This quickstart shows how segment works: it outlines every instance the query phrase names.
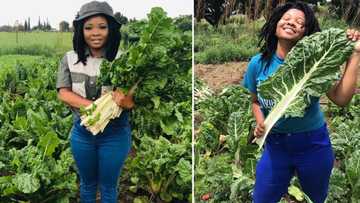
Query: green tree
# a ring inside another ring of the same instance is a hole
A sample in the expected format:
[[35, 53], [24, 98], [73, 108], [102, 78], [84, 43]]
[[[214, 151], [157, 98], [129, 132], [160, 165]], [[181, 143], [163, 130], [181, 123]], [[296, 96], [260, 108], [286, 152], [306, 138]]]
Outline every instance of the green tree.
[[28, 17], [28, 23], [27, 21], [28, 30], [31, 31], [30, 17]]
[[50, 31], [52, 28], [49, 22], [48, 17], [45, 24], [45, 21], [44, 24], [44, 30], [46, 31]]
[[128, 23], [128, 18], [120, 13], [121, 12], [116, 12], [114, 15], [115, 19], [123, 25]]
[[41, 25], [40, 16], [39, 18], [37, 28], [37, 29], [42, 30], [42, 23]]
[[61, 21], [59, 25], [59, 31], [62, 32], [69, 32], [70, 30], [69, 23], [65, 21]]
[[24, 30], [27, 31], [28, 31], [28, 28], [27, 21], [25, 21], [24, 26]]

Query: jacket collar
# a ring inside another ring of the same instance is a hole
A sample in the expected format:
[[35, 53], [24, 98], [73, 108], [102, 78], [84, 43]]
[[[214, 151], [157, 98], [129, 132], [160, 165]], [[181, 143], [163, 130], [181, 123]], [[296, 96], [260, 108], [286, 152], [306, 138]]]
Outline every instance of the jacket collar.
[[[87, 46], [85, 49], [85, 56], [88, 57], [92, 57], [90, 50]], [[105, 56], [105, 51], [103, 48], [101, 52], [101, 57], [104, 58]]]

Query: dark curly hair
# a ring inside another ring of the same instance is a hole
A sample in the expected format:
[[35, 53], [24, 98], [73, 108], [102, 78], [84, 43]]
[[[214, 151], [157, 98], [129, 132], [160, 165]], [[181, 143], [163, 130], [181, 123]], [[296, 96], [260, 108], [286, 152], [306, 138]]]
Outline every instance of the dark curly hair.
[[73, 48], [75, 52], [76, 52], [78, 56], [78, 60], [76, 63], [82, 62], [85, 66], [86, 64], [86, 58], [85, 51], [87, 47], [87, 45], [84, 38], [83, 28], [84, 26], [84, 22], [88, 19], [95, 16], [102, 16], [106, 18], [108, 25], [108, 29], [109, 31], [107, 40], [104, 46], [105, 48], [105, 58], [110, 61], [112, 61], [115, 59], [119, 46], [121, 38], [120, 29], [121, 25], [115, 22], [114, 21], [114, 20], [109, 17], [105, 15], [94, 15], [77, 22], [73, 22], [74, 31], [73, 40]]
[[305, 3], [296, 1], [294, 2], [289, 2], [274, 9], [273, 13], [268, 20], [264, 25], [261, 30], [259, 36], [260, 39], [258, 45], [260, 48], [260, 52], [262, 53], [261, 60], [264, 64], [265, 61], [265, 71], [270, 64], [270, 61], [277, 48], [278, 39], [276, 35], [276, 30], [277, 24], [284, 14], [286, 12], [291, 9], [297, 9], [302, 11], [305, 15], [305, 28], [304, 37], [317, 32], [321, 31], [319, 24], [315, 16], [313, 10]]

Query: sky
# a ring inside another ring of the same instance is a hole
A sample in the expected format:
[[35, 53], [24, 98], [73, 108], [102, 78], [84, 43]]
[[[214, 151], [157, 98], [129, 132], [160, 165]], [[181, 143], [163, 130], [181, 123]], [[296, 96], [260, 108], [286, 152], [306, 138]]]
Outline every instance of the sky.
[[[41, 21], [45, 21], [48, 19], [52, 27], [58, 29], [60, 22], [64, 20], [71, 24], [76, 14], [84, 3], [90, 2], [90, 0], [14, 0], [4, 1], [0, 7], [0, 25], [15, 25], [16, 19], [20, 24], [24, 24], [25, 20], [30, 16], [31, 26], [37, 25], [40, 16]], [[160, 6], [172, 17], [176, 17], [180, 15], [191, 15], [193, 11], [193, 0], [129, 0], [131, 1], [123, 0], [106, 0], [112, 7], [115, 12], [119, 12], [129, 18], [141, 19], [146, 18], [146, 14], [150, 12], [151, 8], [156, 6]]]

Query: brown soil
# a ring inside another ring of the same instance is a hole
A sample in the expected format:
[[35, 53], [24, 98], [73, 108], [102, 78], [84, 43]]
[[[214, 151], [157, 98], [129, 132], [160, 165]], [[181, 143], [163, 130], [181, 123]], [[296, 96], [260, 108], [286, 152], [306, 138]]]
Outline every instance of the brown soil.
[[195, 75], [196, 78], [204, 80], [209, 87], [213, 90], [217, 92], [224, 88], [226, 86], [232, 84], [240, 84], [242, 80], [243, 76], [244, 73], [247, 67], [248, 62], [230, 62], [232, 63], [220, 64], [212, 64], [206, 65], [200, 64], [196, 64], [194, 69]]

